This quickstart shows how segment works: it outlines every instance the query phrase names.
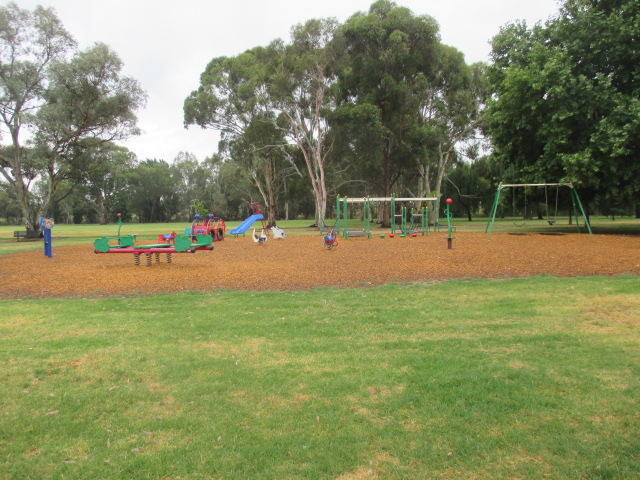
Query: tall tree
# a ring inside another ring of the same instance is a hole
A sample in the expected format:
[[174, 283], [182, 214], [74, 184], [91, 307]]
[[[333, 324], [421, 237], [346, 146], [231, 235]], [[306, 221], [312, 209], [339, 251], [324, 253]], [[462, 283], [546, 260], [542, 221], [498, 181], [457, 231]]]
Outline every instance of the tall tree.
[[452, 47], [441, 45], [437, 61], [438, 66], [436, 80], [418, 91], [421, 107], [421, 117], [424, 123], [421, 129], [422, 153], [417, 152], [416, 159], [418, 165], [419, 179], [418, 196], [424, 196], [432, 192], [442, 193], [442, 183], [448, 168], [454, 162], [465, 157], [470, 160], [468, 153], [476, 150], [481, 138], [479, 131], [481, 114], [486, 95], [486, 69], [484, 64], [467, 65], [461, 52]]
[[[95, 211], [101, 224], [107, 224], [109, 220], [115, 218], [115, 213], [123, 213], [114, 211], [124, 203], [122, 200], [118, 201], [129, 192], [130, 187], [129, 183], [130, 171], [134, 169], [136, 162], [135, 155], [123, 147], [118, 146], [112, 143], [106, 143], [97, 148], [89, 149], [82, 155], [91, 157], [86, 160], [87, 168], [83, 168], [81, 183], [83, 183], [89, 208]], [[70, 186], [64, 190], [71, 190]]]
[[135, 79], [121, 75], [122, 63], [116, 54], [105, 44], [97, 44], [87, 50], [77, 53], [68, 61], [56, 61], [51, 66], [49, 74], [49, 84], [43, 95], [45, 102], [36, 113], [34, 121], [36, 129], [34, 142], [41, 167], [40, 172], [47, 184], [47, 191], [40, 208], [40, 215], [46, 212], [56, 197], [56, 193], [62, 181], [82, 178], [84, 172], [91, 167], [91, 160], [100, 161], [100, 156], [91, 154], [92, 149], [99, 152], [102, 145], [118, 141], [139, 133], [135, 111], [146, 103], [146, 96]]
[[[388, 0], [380, 0], [372, 4], [368, 13], [356, 13], [340, 29], [341, 40], [345, 45], [346, 59], [340, 78], [340, 90], [343, 101], [353, 116], [364, 117], [373, 130], [381, 130], [381, 134], [369, 137], [369, 141], [375, 149], [370, 158], [371, 162], [380, 159], [384, 196], [390, 196], [394, 183], [412, 162], [417, 135], [417, 130], [420, 126], [420, 112], [419, 92], [435, 81], [437, 74], [437, 56], [440, 50], [437, 23], [431, 16], [415, 16], [409, 9], [400, 7]], [[382, 224], [389, 225], [389, 213], [386, 209]]]
[[333, 38], [338, 25], [335, 19], [308, 20], [307, 22], [293, 27], [291, 35], [291, 44], [284, 49], [280, 62], [276, 65], [270, 76], [269, 89], [281, 118], [285, 123], [284, 132], [286, 137], [298, 147], [304, 159], [315, 200], [315, 220], [318, 225], [323, 222], [327, 206], [327, 185], [326, 170], [331, 148], [327, 112], [336, 106], [334, 97], [331, 93], [331, 87], [336, 82], [335, 65], [339, 50]]
[[267, 206], [267, 222], [269, 226], [275, 226], [278, 216], [278, 196], [287, 177], [299, 172], [290, 166], [292, 162], [290, 149], [285, 145], [281, 130], [277, 128], [273, 122], [256, 117], [245, 129], [242, 135], [238, 136], [229, 149], [231, 156], [248, 174]]
[[632, 202], [640, 200], [640, 164], [636, 161], [640, 147], [640, 76], [637, 69], [640, 64], [640, 4], [634, 0], [567, 0], [561, 8], [559, 14], [544, 25], [537, 25], [530, 29], [523, 23], [507, 25], [493, 40], [491, 79], [494, 97], [489, 106], [487, 127], [495, 148], [495, 156], [506, 163], [513, 163], [521, 172], [521, 180], [571, 181], [581, 185], [583, 197], [608, 196]]
[[168, 163], [162, 160], [149, 159], [139, 163], [132, 173], [131, 183], [132, 187], [132, 194], [130, 200], [131, 211], [137, 214], [141, 222], [158, 222], [171, 220], [179, 211], [179, 201], [177, 193], [180, 178]]
[[46, 9], [39, 6], [32, 12], [20, 8], [12, 2], [0, 8], [0, 117], [2, 121], [2, 130], [0, 140], [6, 141], [5, 136], [9, 136], [9, 143], [0, 150], [0, 173], [8, 182], [20, 206], [22, 221], [27, 229], [35, 228], [36, 219], [31, 207], [29, 188], [38, 174], [38, 170], [25, 146], [24, 138], [34, 134], [31, 124], [34, 112], [44, 103], [42, 97], [47, 84], [48, 67], [57, 59], [62, 58], [68, 51], [75, 47], [75, 42], [63, 26], [52, 9]]
[[[38, 228], [36, 218], [45, 213], [56, 198], [56, 191], [63, 182], [78, 176], [78, 170], [86, 166], [82, 163], [89, 158], [83, 153], [105, 142], [116, 141], [137, 133], [135, 111], [143, 105], [146, 99], [145, 94], [135, 80], [121, 75], [122, 62], [106, 45], [98, 44], [67, 59], [67, 54], [74, 50], [75, 43], [51, 9], [36, 8], [33, 13], [20, 9], [13, 3], [0, 9], [0, 102], [2, 122], [11, 137], [11, 144], [0, 151], [0, 172], [11, 185], [21, 206], [25, 228]], [[32, 180], [40, 174], [48, 185], [37, 212], [28, 189]], [[29, 138], [34, 148], [28, 152], [23, 144], [24, 137]]]
[[274, 224], [276, 220], [277, 192], [274, 180], [276, 173], [274, 162], [275, 149], [287, 147], [279, 128], [273, 128], [277, 123], [276, 107], [272, 97], [268, 91], [268, 78], [270, 65], [279, 58], [282, 45], [280, 41], [275, 41], [267, 47], [257, 47], [234, 57], [223, 57], [212, 59], [201, 76], [201, 86], [188, 96], [184, 103], [184, 126], [195, 125], [220, 131], [221, 139], [219, 146], [220, 152], [237, 156], [234, 160], [243, 166], [249, 174], [259, 191], [266, 206], [269, 222]]

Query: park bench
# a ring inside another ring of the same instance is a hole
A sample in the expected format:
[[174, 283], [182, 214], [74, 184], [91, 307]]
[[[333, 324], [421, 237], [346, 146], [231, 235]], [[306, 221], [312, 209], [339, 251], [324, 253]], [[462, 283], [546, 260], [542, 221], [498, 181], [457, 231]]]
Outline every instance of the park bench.
[[38, 239], [43, 236], [42, 232], [38, 230], [21, 230], [15, 231], [13, 233], [14, 238], [16, 238], [16, 241], [25, 241], [29, 240]]

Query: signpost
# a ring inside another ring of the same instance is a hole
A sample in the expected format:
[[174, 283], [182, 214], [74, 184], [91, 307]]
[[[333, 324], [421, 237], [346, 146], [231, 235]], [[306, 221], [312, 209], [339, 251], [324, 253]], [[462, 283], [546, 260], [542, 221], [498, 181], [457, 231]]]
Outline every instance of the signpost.
[[52, 243], [51, 230], [55, 224], [54, 220], [51, 218], [46, 218], [40, 217], [40, 227], [42, 228], [44, 237], [44, 255], [49, 258], [52, 258]]

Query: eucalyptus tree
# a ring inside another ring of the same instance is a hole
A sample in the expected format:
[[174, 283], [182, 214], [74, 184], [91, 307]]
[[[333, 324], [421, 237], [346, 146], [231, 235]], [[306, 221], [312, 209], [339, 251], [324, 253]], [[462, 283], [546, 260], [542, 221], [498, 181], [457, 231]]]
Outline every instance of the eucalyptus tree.
[[514, 164], [520, 171], [522, 180], [543, 180], [570, 181], [581, 185], [581, 196], [592, 200], [596, 195], [629, 202], [640, 202], [640, 163], [636, 160], [640, 149], [640, 78], [637, 67], [640, 63], [640, 4], [634, 0], [599, 1], [587, 0], [566, 0], [558, 13], [545, 24], [528, 28], [523, 22], [505, 26], [492, 42], [491, 82], [494, 96], [489, 106], [487, 128], [495, 149], [495, 156], [504, 162]]
[[[86, 152], [106, 142], [117, 141], [138, 133], [135, 111], [144, 105], [146, 97], [137, 81], [121, 74], [122, 62], [105, 44], [96, 44], [85, 51], [75, 52], [75, 43], [52, 10], [38, 7], [32, 12], [20, 9], [14, 4], [0, 8], [0, 102], [2, 122], [11, 139], [11, 145], [0, 152], [0, 172], [11, 185], [21, 205], [23, 220], [27, 228], [38, 228], [36, 218], [48, 211], [57, 194], [57, 188], [78, 176], [78, 170], [85, 167]], [[46, 183], [45, 194], [36, 212], [29, 190], [30, 182], [39, 175]], [[23, 144], [29, 143], [33, 148], [27, 152]]]
[[215, 174], [214, 170], [206, 167], [198, 161], [194, 154], [187, 152], [180, 152], [173, 162], [172, 167], [175, 175], [178, 180], [177, 185], [177, 191], [180, 201], [180, 216], [186, 219], [191, 217], [191, 215], [197, 213], [202, 215], [212, 213], [212, 211], [205, 201], [207, 185], [211, 183]]
[[239, 163], [226, 159], [220, 154], [215, 154], [203, 162], [203, 168], [207, 168], [214, 172], [211, 182], [207, 184], [203, 201], [206, 205], [210, 206], [210, 211], [227, 220], [236, 220], [246, 218], [250, 211], [250, 201], [259, 195], [251, 178]]
[[[383, 195], [389, 197], [396, 181], [408, 168], [413, 167], [416, 150], [421, 140], [420, 92], [437, 80], [438, 55], [441, 51], [436, 20], [429, 16], [415, 16], [408, 8], [399, 7], [389, 0], [380, 0], [371, 5], [368, 13], [360, 12], [349, 18], [339, 31], [340, 41], [344, 43], [345, 53], [344, 63], [340, 76], [340, 90], [343, 108], [348, 109], [348, 115], [361, 120], [364, 127], [360, 132], [366, 137], [361, 143], [368, 143], [370, 167], [381, 172]], [[389, 213], [386, 209], [382, 224], [389, 225]]]
[[[96, 213], [101, 224], [107, 224], [109, 220], [115, 218], [115, 213], [123, 213], [116, 210], [124, 204], [130, 193], [130, 183], [131, 171], [135, 168], [137, 161], [135, 155], [126, 148], [110, 143], [104, 143], [97, 148], [93, 148], [83, 153], [86, 158], [86, 168], [82, 168], [80, 182], [83, 186], [88, 207]], [[71, 191], [71, 186], [63, 190]]]
[[[45, 102], [39, 109], [34, 120], [35, 129], [34, 142], [41, 167], [40, 172], [47, 184], [47, 190], [39, 214], [45, 213], [56, 197], [56, 192], [62, 181], [82, 177], [82, 173], [91, 167], [91, 160], [102, 161], [99, 153], [103, 145], [118, 141], [139, 133], [135, 111], [144, 105], [146, 96], [135, 79], [121, 75], [122, 63], [118, 56], [105, 44], [96, 44], [89, 49], [76, 53], [70, 60], [53, 62], [49, 74], [49, 84], [43, 94]], [[91, 150], [98, 150], [98, 155], [91, 155]]]
[[170, 164], [163, 160], [148, 159], [139, 163], [131, 173], [131, 192], [129, 205], [131, 212], [137, 214], [141, 222], [159, 222], [172, 220], [180, 211], [179, 196], [177, 192], [180, 179]]
[[291, 162], [291, 147], [286, 145], [281, 130], [277, 128], [274, 122], [261, 118], [256, 118], [246, 127], [244, 131], [230, 146], [229, 152], [231, 156], [245, 171], [267, 206], [267, 222], [269, 226], [275, 226], [278, 218], [279, 196], [287, 177], [297, 170], [290, 168]]
[[38, 175], [39, 169], [26, 145], [25, 137], [29, 138], [33, 133], [31, 126], [34, 114], [43, 103], [42, 97], [47, 84], [48, 68], [56, 59], [63, 58], [76, 44], [72, 37], [64, 28], [52, 9], [46, 9], [39, 6], [32, 12], [20, 8], [12, 2], [4, 6], [0, 6], [0, 116], [2, 123], [1, 140], [4, 144], [0, 151], [0, 172], [9, 185], [20, 207], [22, 220], [27, 229], [33, 229], [36, 222], [35, 213], [32, 209], [30, 187]]
[[471, 161], [483, 140], [480, 131], [480, 121], [487, 93], [486, 66], [482, 63], [467, 65], [461, 52], [450, 46], [441, 45], [437, 61], [437, 71], [435, 80], [427, 84], [416, 93], [420, 100], [422, 127], [422, 153], [417, 152], [416, 159], [419, 174], [418, 195], [424, 196], [432, 192], [442, 192], [442, 183], [448, 168], [454, 161], [465, 159]]
[[[223, 57], [212, 60], [201, 77], [201, 86], [185, 100], [185, 126], [196, 124], [204, 128], [212, 128], [221, 131], [221, 150], [241, 154], [269, 209], [276, 207], [276, 185], [273, 180], [286, 170], [302, 176], [289, 152], [289, 145], [295, 145], [302, 153], [316, 202], [316, 217], [326, 210], [327, 193], [325, 171], [328, 150], [327, 141], [328, 125], [325, 118], [326, 110], [331, 104], [329, 89], [336, 76], [332, 74], [332, 64], [337, 54], [331, 42], [337, 25], [335, 19], [309, 20], [293, 28], [289, 45], [278, 39], [266, 47], [257, 47], [231, 58]], [[274, 213], [270, 213], [270, 222], [275, 221]], [[273, 163], [278, 156], [282, 160]]]
[[327, 208], [327, 166], [331, 149], [330, 130], [327, 115], [335, 106], [335, 98], [331, 90], [337, 80], [336, 63], [340, 53], [340, 46], [336, 44], [335, 35], [338, 25], [336, 19], [313, 19], [292, 28], [290, 44], [284, 47], [279, 64], [275, 64], [270, 76], [269, 89], [279, 116], [284, 123], [283, 132], [287, 139], [299, 148], [304, 160], [315, 200], [315, 219], [317, 224], [322, 221]]
[[200, 87], [189, 95], [184, 103], [184, 118], [185, 126], [198, 125], [203, 128], [210, 128], [220, 131], [221, 139], [219, 146], [220, 153], [231, 155], [231, 160], [239, 163], [248, 173], [257, 188], [261, 193], [271, 222], [275, 222], [277, 186], [273, 180], [281, 165], [276, 166], [272, 163], [285, 157], [276, 155], [275, 150], [287, 146], [284, 138], [274, 126], [276, 121], [276, 108], [268, 86], [270, 65], [277, 62], [281, 54], [282, 46], [281, 41], [275, 41], [266, 47], [256, 47], [235, 57], [221, 57], [213, 59], [207, 66], [201, 77]]

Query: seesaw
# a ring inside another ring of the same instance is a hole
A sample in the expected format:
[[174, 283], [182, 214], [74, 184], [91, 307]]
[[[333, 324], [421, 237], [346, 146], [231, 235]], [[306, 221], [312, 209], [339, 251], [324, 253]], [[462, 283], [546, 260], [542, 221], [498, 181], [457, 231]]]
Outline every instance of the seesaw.
[[152, 266], [151, 255], [155, 255], [156, 262], [160, 261], [160, 254], [167, 254], [167, 263], [171, 263], [173, 253], [194, 253], [199, 250], [213, 250], [213, 239], [210, 235], [200, 234], [195, 236], [195, 241], [192, 243], [190, 236], [180, 235], [176, 235], [174, 243], [163, 243], [144, 245], [135, 245], [134, 236], [118, 236], [118, 244], [112, 245], [109, 237], [103, 237], [94, 241], [94, 251], [96, 254], [101, 253], [112, 253], [133, 254], [136, 266], [140, 266], [140, 255], [146, 255], [147, 261], [147, 266]]

